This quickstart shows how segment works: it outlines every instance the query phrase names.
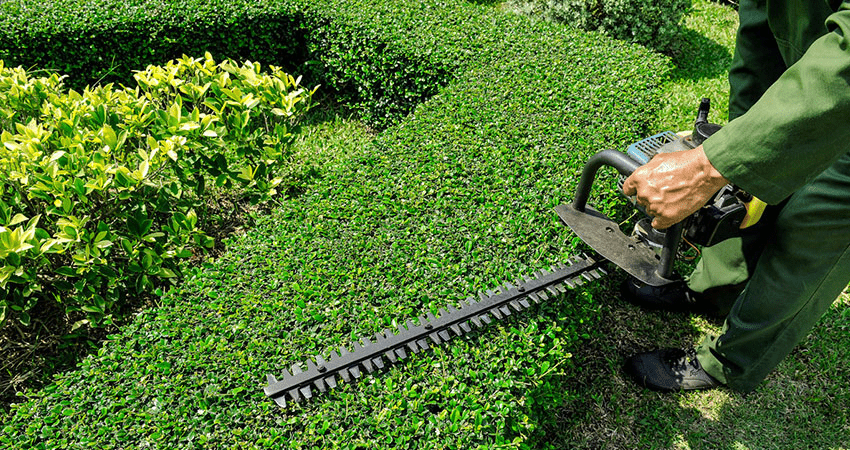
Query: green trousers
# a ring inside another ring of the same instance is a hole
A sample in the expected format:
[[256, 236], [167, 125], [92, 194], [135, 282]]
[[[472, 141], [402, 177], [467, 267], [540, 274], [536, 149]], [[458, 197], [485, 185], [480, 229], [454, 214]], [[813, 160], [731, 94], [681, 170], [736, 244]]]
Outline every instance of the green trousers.
[[[850, 282], [850, 154], [846, 154], [813, 181], [795, 193], [780, 207], [775, 207], [756, 233], [747, 233], [741, 238], [732, 239], [706, 250], [696, 270], [689, 280], [689, 285], [701, 292], [720, 291], [716, 297], [721, 307], [727, 306], [729, 311], [720, 336], [708, 336], [698, 348], [698, 359], [708, 373], [734, 389], [747, 392], [755, 388], [782, 359], [804, 338]], [[736, 296], [731, 295], [743, 281], [745, 288]]]

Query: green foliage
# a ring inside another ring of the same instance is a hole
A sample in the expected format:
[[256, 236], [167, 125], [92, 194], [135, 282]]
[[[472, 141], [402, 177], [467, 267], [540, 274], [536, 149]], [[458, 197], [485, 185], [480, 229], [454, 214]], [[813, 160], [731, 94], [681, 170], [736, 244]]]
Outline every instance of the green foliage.
[[126, 297], [153, 291], [156, 284], [180, 275], [178, 262], [213, 244], [199, 227], [198, 212], [214, 197], [207, 183], [225, 191], [237, 190], [257, 203], [274, 196], [284, 179], [279, 175], [287, 158], [295, 122], [310, 106], [311, 92], [299, 87], [299, 81], [272, 66], [270, 74], [262, 74], [258, 64], [215, 63], [209, 55], [198, 59], [184, 57], [161, 66], [152, 66], [134, 75], [140, 87], [115, 89], [111, 84], [79, 92], [62, 90], [61, 77], [31, 78], [21, 69], [0, 68], [0, 114], [3, 118], [0, 153], [0, 305], [0, 320], [12, 312], [22, 324], [30, 323], [30, 311], [38, 300], [59, 302], [68, 313], [84, 312], [80, 324], [110, 322], [112, 312]]
[[451, 71], [457, 64], [449, 58], [433, 58], [434, 49], [414, 45], [398, 46], [401, 27], [419, 26], [420, 17], [393, 14], [383, 17], [387, 28], [363, 27], [361, 19], [380, 19], [380, 5], [364, 2], [351, 9], [343, 2], [318, 2], [314, 4], [297, 0], [133, 0], [129, 2], [108, 0], [11, 0], [0, 2], [0, 58], [8, 64], [56, 71], [68, 77], [65, 82], [72, 88], [81, 89], [90, 84], [110, 82], [129, 84], [135, 69], [177, 58], [182, 54], [199, 55], [208, 52], [215, 56], [271, 64], [304, 73], [310, 83], [325, 85], [324, 91], [357, 110], [370, 125], [384, 127], [398, 120], [451, 79]]
[[[147, 309], [82, 364], [14, 408], [0, 435], [1, 444], [23, 448], [453, 448], [547, 448], [546, 434], [572, 394], [564, 374], [576, 370], [569, 355], [597, 321], [593, 290], [574, 293], [410, 359], [403, 364], [284, 411], [263, 396], [264, 377], [364, 336], [561, 261], [577, 251], [576, 244], [551, 208], [572, 198], [579, 171], [588, 156], [599, 149], [621, 146], [646, 135], [658, 98], [656, 89], [669, 69], [664, 59], [639, 47], [560, 26], [461, 2], [434, 0], [313, 0], [294, 3], [305, 24], [304, 39], [316, 58], [311, 66], [345, 92], [367, 89], [351, 97], [373, 112], [411, 111], [364, 146], [359, 139], [299, 196], [288, 199], [247, 234], [233, 237], [225, 254], [194, 269], [161, 298], [161, 307]], [[611, 174], [601, 174], [595, 207], [608, 212], [619, 198]]]
[[589, 31], [601, 31], [615, 38], [637, 43], [662, 51], [670, 51], [674, 43], [682, 34], [681, 22], [691, 7], [692, 0], [512, 0], [513, 7], [526, 13], [538, 15]]

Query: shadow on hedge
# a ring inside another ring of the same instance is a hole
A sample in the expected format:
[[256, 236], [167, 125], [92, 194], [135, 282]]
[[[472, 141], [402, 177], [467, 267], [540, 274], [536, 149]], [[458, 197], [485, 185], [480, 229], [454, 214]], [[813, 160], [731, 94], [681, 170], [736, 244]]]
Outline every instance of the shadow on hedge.
[[696, 31], [688, 29], [683, 31], [678, 41], [674, 44], [671, 57], [675, 67], [671, 74], [671, 78], [675, 80], [690, 80], [695, 81], [703, 79], [710, 79], [726, 75], [732, 62], [732, 57], [727, 48], [720, 44], [707, 38]]

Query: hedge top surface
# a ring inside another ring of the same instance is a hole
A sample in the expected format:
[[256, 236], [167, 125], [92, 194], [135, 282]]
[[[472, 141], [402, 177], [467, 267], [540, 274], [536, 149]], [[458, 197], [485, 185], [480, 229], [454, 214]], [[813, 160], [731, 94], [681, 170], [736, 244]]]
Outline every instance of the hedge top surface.
[[36, 0], [5, 0], [0, 6], [0, 22], [3, 30], [14, 29], [36, 33], [43, 32], [80, 31], [103, 30], [123, 27], [127, 24], [148, 24], [161, 22], [175, 24], [187, 23], [214, 18], [224, 21], [232, 21], [235, 15], [254, 15], [277, 10], [284, 10], [289, 3], [264, 1], [258, 2], [242, 0], [181, 0], [177, 1], [159, 0], [130, 0], [119, 2], [108, 0], [52, 0], [48, 2]]
[[[144, 311], [95, 355], [19, 406], [5, 423], [0, 442], [20, 448], [495, 448], [546, 448], [546, 430], [569, 401], [569, 356], [594, 318], [593, 290], [584, 290], [439, 348], [305, 404], [283, 411], [262, 395], [263, 376], [385, 328], [558, 261], [576, 251], [577, 244], [550, 209], [572, 197], [577, 175], [588, 155], [603, 148], [618, 147], [645, 134], [656, 100], [655, 88], [668, 69], [665, 60], [636, 47], [477, 6], [436, 0], [367, 2], [305, 1], [304, 9], [326, 12], [314, 33], [347, 33], [362, 40], [364, 59], [410, 51], [430, 55], [427, 61], [456, 68], [451, 81], [411, 114], [344, 161], [329, 167], [305, 194], [286, 201], [254, 230], [233, 239], [226, 255], [195, 270], [191, 277], [163, 297], [161, 306]], [[612, 177], [604, 176], [595, 194], [604, 212], [616, 205], [603, 199], [614, 193]]]

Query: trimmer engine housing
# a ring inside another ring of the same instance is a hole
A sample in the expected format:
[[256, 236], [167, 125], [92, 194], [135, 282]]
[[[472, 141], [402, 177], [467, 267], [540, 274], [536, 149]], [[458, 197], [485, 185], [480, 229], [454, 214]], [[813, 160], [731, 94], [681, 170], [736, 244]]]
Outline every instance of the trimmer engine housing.
[[700, 104], [693, 132], [683, 135], [668, 131], [649, 137], [629, 146], [625, 154], [615, 150], [605, 150], [593, 156], [586, 164], [572, 205], [562, 205], [555, 208], [563, 221], [590, 247], [643, 283], [653, 286], [659, 286], [675, 281], [672, 266], [682, 238], [695, 245], [710, 246], [739, 234], [741, 225], [747, 213], [746, 202], [753, 198], [733, 185], [726, 185], [702, 208], [681, 222], [665, 230], [655, 230], [650, 225], [652, 217], [632, 199], [633, 203], [646, 216], [639, 220], [629, 236], [625, 235], [616, 223], [586, 205], [590, 190], [597, 170], [606, 164], [615, 168], [621, 173], [620, 184], [635, 170], [648, 162], [658, 153], [669, 153], [696, 148], [721, 127], [707, 121], [710, 104], [708, 99], [703, 99]]

